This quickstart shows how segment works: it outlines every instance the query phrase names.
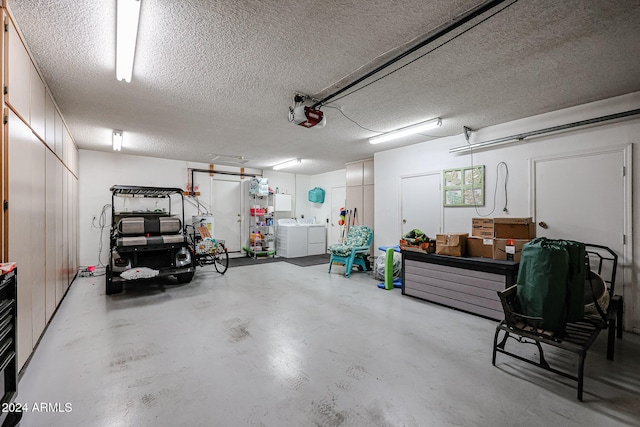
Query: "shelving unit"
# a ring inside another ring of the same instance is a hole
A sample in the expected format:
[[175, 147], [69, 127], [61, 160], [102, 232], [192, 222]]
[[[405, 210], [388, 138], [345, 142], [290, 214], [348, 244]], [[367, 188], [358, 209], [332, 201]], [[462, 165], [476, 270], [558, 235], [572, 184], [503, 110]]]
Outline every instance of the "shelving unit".
[[[16, 303], [17, 285], [17, 269], [14, 263], [1, 264], [0, 273], [0, 382], [1, 386], [0, 391], [0, 404], [5, 405], [10, 403], [17, 391], [17, 384], [16, 329], [17, 307]], [[2, 413], [0, 413], [0, 423], [3, 425], [16, 425], [7, 421], [8, 419], [19, 421], [21, 417], [21, 413], [9, 413], [3, 409]]]
[[[249, 245], [243, 248], [249, 257], [254, 257], [275, 256], [276, 242], [274, 211], [274, 194], [267, 191], [250, 191], [251, 198], [250, 203], [249, 230]], [[269, 187], [265, 181], [261, 185]], [[256, 188], [254, 186], [249, 188]]]

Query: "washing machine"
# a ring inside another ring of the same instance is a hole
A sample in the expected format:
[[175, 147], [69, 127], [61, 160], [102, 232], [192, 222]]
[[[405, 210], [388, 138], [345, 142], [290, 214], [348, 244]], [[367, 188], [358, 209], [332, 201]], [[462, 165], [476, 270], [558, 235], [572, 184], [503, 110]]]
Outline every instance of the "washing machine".
[[293, 258], [307, 256], [308, 236], [308, 228], [299, 224], [295, 219], [279, 219], [277, 223], [276, 242], [276, 255], [286, 258]]

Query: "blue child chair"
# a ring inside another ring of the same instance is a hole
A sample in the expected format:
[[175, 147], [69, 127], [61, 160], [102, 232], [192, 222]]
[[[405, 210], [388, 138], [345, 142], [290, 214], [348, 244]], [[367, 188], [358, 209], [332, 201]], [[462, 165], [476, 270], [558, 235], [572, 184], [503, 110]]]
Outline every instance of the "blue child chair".
[[373, 231], [367, 226], [352, 226], [349, 230], [347, 236], [342, 244], [335, 244], [329, 245], [328, 249], [331, 253], [329, 271], [334, 263], [345, 265], [345, 276], [350, 277], [351, 270], [354, 264], [360, 266], [363, 271], [367, 271], [365, 259], [369, 254], [369, 249], [373, 239]]

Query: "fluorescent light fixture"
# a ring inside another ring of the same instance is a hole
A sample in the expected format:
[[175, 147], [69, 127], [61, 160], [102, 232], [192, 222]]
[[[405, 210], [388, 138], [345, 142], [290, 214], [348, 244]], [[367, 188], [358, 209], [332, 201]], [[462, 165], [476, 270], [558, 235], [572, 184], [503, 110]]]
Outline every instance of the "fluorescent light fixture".
[[371, 144], [376, 144], [385, 142], [411, 135], [420, 133], [427, 130], [441, 126], [442, 122], [440, 118], [436, 118], [391, 131], [368, 139]]
[[288, 167], [294, 166], [302, 163], [302, 159], [298, 158], [299, 159], [293, 159], [273, 166], [273, 170], [279, 170]]
[[135, 52], [141, 1], [142, 0], [117, 0], [117, 19], [116, 50], [116, 76], [119, 81], [124, 80], [130, 83], [132, 75]]
[[113, 150], [116, 151], [121, 151], [123, 139], [123, 131], [121, 130], [113, 130], [112, 138], [112, 142]]

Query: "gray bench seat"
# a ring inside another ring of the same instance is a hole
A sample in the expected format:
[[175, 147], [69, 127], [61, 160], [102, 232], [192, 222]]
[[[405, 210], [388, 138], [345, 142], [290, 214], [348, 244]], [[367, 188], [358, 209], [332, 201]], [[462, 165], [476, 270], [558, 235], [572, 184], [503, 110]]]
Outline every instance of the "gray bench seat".
[[151, 236], [147, 237], [143, 236], [136, 236], [122, 237], [117, 239], [116, 243], [118, 247], [138, 246], [157, 245], [171, 244], [182, 243], [186, 242], [186, 236], [180, 235], [168, 235], [164, 236]]
[[175, 217], [143, 218], [145, 217], [127, 217], [121, 219], [117, 225], [117, 230], [118, 236], [115, 243], [119, 247], [145, 246], [174, 244], [181, 244], [186, 243], [186, 236], [181, 234], [182, 226], [180, 219]]

